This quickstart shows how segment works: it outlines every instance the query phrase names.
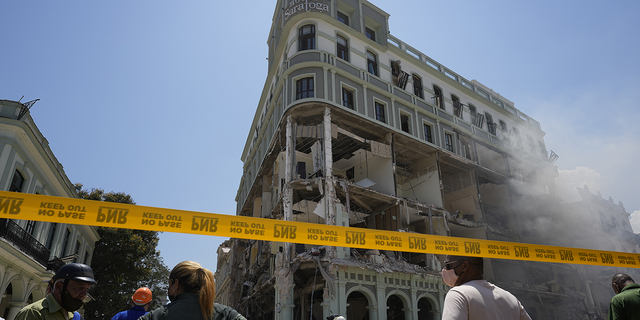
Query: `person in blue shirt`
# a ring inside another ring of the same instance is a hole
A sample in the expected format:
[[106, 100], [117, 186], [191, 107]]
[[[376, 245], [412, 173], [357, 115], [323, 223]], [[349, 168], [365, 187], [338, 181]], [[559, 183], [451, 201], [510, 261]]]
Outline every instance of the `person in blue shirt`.
[[152, 300], [152, 293], [150, 289], [146, 287], [138, 288], [134, 294], [133, 293], [131, 304], [132, 308], [128, 310], [117, 313], [111, 320], [136, 320], [140, 317], [147, 313], [147, 310]]

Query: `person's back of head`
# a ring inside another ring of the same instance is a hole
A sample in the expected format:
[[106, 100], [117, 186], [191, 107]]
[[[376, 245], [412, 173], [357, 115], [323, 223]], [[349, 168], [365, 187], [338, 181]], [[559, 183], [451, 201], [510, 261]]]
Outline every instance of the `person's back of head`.
[[198, 293], [199, 297], [200, 306], [204, 319], [211, 319], [214, 312], [215, 288], [213, 273], [209, 270], [202, 267], [199, 263], [192, 261], [183, 261], [174, 267], [169, 276], [170, 281], [173, 280], [179, 280], [179, 284], [185, 292]]
[[615, 274], [612, 278], [612, 285], [613, 289], [616, 294], [620, 293], [624, 287], [630, 284], [635, 283], [633, 279], [627, 274], [623, 273], [617, 273], [619, 274]]
[[144, 306], [148, 304], [152, 301], [152, 293], [150, 289], [146, 287], [142, 287], [138, 289], [137, 289], [133, 295], [132, 298], [132, 302], [137, 306]]

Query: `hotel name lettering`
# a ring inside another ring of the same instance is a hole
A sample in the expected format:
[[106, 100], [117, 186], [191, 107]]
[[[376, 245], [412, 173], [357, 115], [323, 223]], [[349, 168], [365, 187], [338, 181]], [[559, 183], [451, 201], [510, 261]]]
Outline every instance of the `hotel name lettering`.
[[289, 0], [289, 6], [285, 9], [284, 16], [285, 21], [294, 15], [304, 12], [312, 12], [329, 13], [329, 5], [323, 1], [296, 0]]

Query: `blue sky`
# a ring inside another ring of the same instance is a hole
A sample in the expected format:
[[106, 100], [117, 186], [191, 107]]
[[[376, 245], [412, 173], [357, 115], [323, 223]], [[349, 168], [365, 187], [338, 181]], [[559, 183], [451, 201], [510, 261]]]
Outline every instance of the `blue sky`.
[[[267, 38], [276, 1], [67, 1], [1, 1], [0, 60], [0, 99], [23, 100], [41, 99], [30, 112], [72, 182], [110, 191], [129, 192], [139, 205], [235, 215], [235, 197], [242, 170], [240, 157], [266, 77]], [[640, 233], [639, 170], [635, 163], [640, 159], [640, 89], [639, 1], [508, 1], [504, 0], [472, 1], [377, 0], [372, 2], [390, 14], [390, 33], [468, 79], [477, 80], [514, 102], [516, 107], [541, 122], [547, 147], [560, 155], [558, 184], [567, 200], [578, 200], [574, 187], [586, 184], [594, 191], [623, 202], [628, 213], [636, 213]], [[196, 260], [213, 271], [217, 264], [215, 251], [224, 238], [163, 233], [159, 247], [169, 269], [182, 260]]]

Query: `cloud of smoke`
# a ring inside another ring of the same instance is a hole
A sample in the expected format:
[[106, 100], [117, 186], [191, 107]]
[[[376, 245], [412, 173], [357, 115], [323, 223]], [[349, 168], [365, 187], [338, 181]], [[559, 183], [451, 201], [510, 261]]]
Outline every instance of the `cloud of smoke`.
[[600, 173], [587, 167], [579, 166], [574, 169], [566, 170], [559, 170], [559, 176], [555, 179], [559, 197], [560, 196], [565, 202], [573, 202], [582, 200], [579, 195], [576, 189], [578, 187], [582, 188], [586, 185], [594, 194], [599, 189], [600, 183], [602, 177]]
[[637, 210], [632, 213], [631, 212], [630, 220], [632, 228], [634, 233], [640, 233], [640, 210]]

